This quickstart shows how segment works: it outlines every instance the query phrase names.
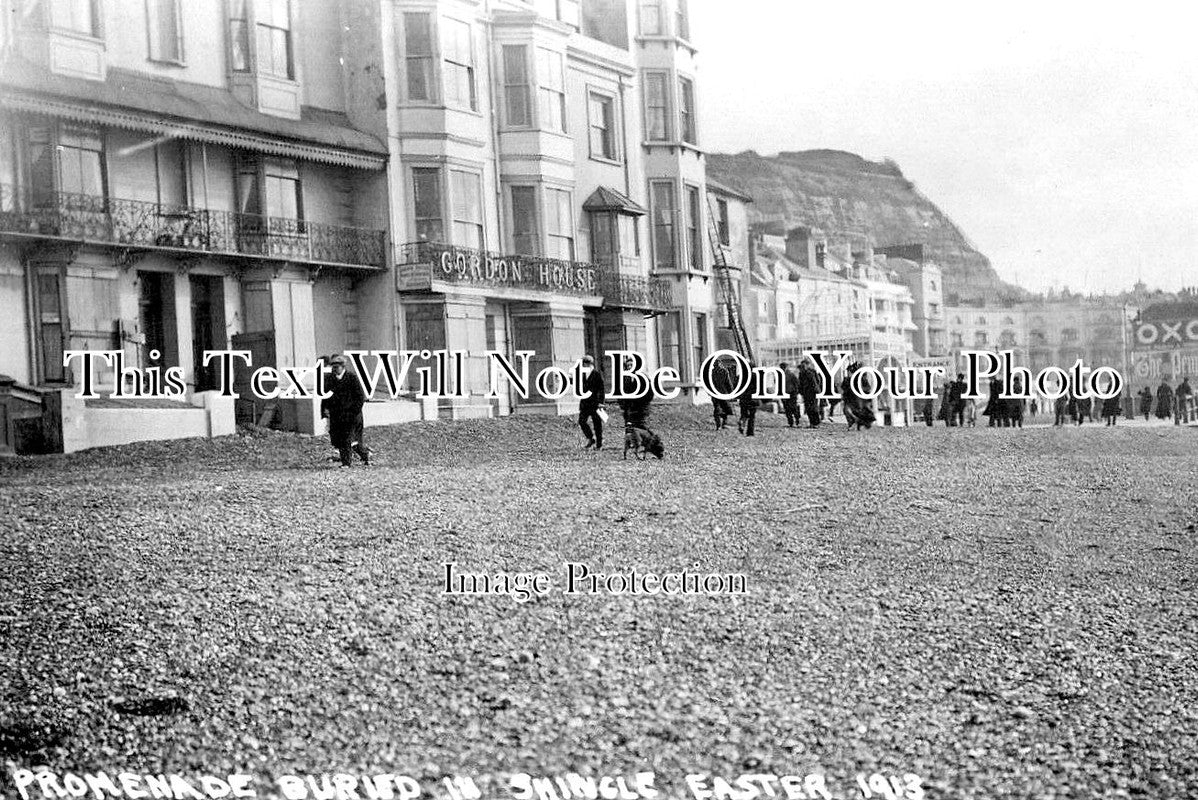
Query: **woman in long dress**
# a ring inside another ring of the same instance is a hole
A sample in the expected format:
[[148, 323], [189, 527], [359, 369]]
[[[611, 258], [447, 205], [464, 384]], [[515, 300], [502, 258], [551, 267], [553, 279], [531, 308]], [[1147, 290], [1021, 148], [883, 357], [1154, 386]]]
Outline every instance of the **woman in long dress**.
[[1173, 390], [1163, 378], [1156, 394], [1156, 417], [1162, 419], [1168, 419], [1172, 416]]

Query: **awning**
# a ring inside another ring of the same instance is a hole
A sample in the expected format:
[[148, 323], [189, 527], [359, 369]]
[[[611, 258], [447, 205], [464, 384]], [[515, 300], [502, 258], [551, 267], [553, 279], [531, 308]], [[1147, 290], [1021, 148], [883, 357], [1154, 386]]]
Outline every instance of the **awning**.
[[619, 213], [631, 215], [643, 215], [647, 213], [645, 209], [622, 193], [610, 187], [600, 186], [583, 202], [583, 211], [615, 211]]
[[304, 107], [300, 121], [274, 117], [245, 106], [227, 89], [177, 81], [167, 81], [116, 68], [108, 70], [108, 79], [102, 82], [57, 75], [29, 63], [17, 61], [0, 76], [0, 107], [7, 109], [247, 149], [268, 154], [373, 170], [385, 169], [387, 152], [385, 145], [374, 136], [350, 126], [343, 114]]

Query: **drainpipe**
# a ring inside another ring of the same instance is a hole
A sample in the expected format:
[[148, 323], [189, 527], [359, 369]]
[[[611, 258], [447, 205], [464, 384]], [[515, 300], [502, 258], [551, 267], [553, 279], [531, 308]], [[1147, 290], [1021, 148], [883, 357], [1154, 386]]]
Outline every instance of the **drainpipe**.
[[504, 234], [502, 185], [500, 177], [499, 162], [499, 109], [496, 101], [495, 78], [496, 66], [494, 58], [493, 26], [491, 4], [490, 0], [485, 0], [484, 4], [487, 60], [487, 84], [491, 115], [491, 159], [493, 170], [496, 201], [496, 223], [499, 239], [495, 250], [501, 254], [504, 250], [503, 239]]

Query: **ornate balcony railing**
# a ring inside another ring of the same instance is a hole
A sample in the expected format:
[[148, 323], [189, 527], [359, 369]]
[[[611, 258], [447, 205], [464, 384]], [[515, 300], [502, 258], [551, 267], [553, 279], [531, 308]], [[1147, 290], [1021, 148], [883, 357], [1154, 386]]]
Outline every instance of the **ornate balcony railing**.
[[238, 255], [314, 263], [384, 268], [387, 242], [384, 231], [308, 221], [72, 193], [23, 190], [17, 187], [0, 183], [0, 233], [53, 238], [129, 247], [192, 251], [223, 255]]
[[396, 263], [398, 289], [404, 290], [429, 290], [434, 281], [489, 286], [585, 296], [602, 296], [605, 306], [656, 310], [670, 308], [669, 286], [659, 280], [618, 274], [611, 268], [590, 263], [528, 255], [504, 255], [478, 249], [425, 241], [404, 244], [398, 248]]

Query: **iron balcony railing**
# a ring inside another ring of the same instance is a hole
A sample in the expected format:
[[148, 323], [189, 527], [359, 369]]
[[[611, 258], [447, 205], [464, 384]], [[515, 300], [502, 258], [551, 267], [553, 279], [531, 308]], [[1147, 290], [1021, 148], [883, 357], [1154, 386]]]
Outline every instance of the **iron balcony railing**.
[[424, 241], [404, 244], [398, 248], [396, 263], [398, 287], [405, 290], [428, 290], [433, 280], [451, 283], [473, 284], [584, 296], [601, 296], [605, 306], [652, 310], [665, 310], [671, 307], [669, 286], [662, 281], [641, 276], [621, 274], [613, 267], [584, 262], [523, 254], [507, 255], [471, 248], [435, 242]]
[[32, 191], [0, 183], [0, 233], [98, 243], [124, 247], [195, 251], [220, 255], [236, 255], [315, 263], [380, 268], [385, 267], [386, 239], [384, 231], [285, 218], [63, 192]]

